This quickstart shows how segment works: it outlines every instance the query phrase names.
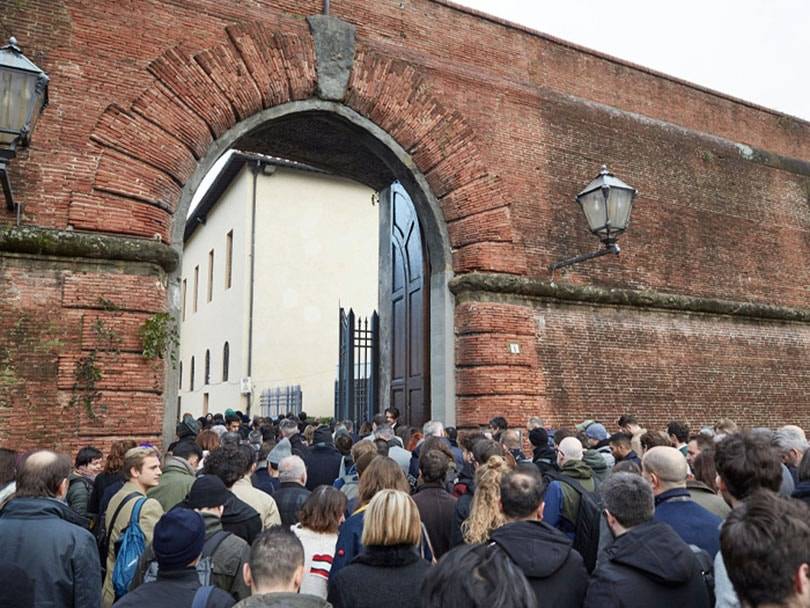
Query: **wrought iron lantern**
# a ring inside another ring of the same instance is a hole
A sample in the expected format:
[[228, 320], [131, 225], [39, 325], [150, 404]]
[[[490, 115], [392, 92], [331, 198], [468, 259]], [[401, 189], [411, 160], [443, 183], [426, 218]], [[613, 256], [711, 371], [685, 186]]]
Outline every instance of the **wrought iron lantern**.
[[13, 211], [15, 204], [6, 166], [9, 160], [14, 158], [18, 147], [27, 146], [40, 114], [48, 102], [48, 76], [24, 55], [17, 44], [16, 39], [12, 37], [5, 46], [0, 47], [0, 179], [8, 208]]
[[616, 177], [603, 165], [598, 176], [575, 197], [582, 209], [591, 232], [598, 237], [605, 247], [595, 252], [581, 255], [551, 264], [548, 269], [554, 270], [608, 254], [619, 255], [620, 249], [615, 240], [626, 230], [629, 223], [634, 198], [637, 194], [637, 190]]

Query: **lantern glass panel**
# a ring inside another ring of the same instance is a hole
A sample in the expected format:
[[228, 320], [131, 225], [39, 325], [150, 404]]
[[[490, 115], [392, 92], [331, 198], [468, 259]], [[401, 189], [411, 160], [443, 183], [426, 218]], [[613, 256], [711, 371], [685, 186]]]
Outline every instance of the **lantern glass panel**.
[[599, 188], [578, 196], [578, 200], [586, 217], [591, 232], [596, 233], [604, 229], [607, 222], [607, 209], [603, 192]]
[[634, 195], [634, 191], [625, 188], [615, 187], [611, 187], [606, 208], [612, 231], [617, 232], [621, 232], [625, 230], [629, 222], [630, 214]]
[[7, 146], [14, 142], [19, 136], [21, 131], [32, 118], [34, 108], [37, 103], [41, 106], [42, 97], [44, 93], [36, 94], [38, 74], [34, 73], [0, 67], [0, 145]]

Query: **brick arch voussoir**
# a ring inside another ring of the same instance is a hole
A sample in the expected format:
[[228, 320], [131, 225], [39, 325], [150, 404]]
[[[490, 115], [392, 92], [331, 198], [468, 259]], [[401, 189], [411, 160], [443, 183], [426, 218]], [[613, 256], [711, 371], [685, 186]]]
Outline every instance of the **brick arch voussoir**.
[[448, 229], [456, 272], [483, 271], [523, 273], [527, 267], [525, 256], [518, 246], [508, 201], [503, 197], [503, 185], [500, 177], [491, 173], [483, 159], [477, 135], [461, 113], [444, 105], [432, 92], [429, 84], [416, 68], [407, 62], [378, 53], [359, 43], [344, 103], [379, 126], [395, 139], [411, 156], [440, 203]]
[[227, 27], [223, 44], [193, 52], [179, 46], [169, 49], [147, 66], [154, 82], [126, 108], [111, 103], [102, 114], [89, 138], [101, 149], [91, 192], [73, 193], [69, 220], [76, 228], [159, 238], [168, 242], [172, 216], [183, 187], [214, 140], [237, 123], [267, 107], [313, 96], [316, 84], [315, 55], [311, 37], [300, 33], [273, 31], [260, 23]]

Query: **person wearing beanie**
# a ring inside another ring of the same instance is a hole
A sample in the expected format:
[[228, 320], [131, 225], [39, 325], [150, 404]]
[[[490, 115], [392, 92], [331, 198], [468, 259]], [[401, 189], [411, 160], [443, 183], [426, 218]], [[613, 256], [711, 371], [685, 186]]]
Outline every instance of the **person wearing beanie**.
[[314, 435], [313, 445], [303, 456], [307, 471], [307, 479], [306, 488], [311, 491], [320, 485], [332, 485], [339, 475], [342, 456], [334, 446], [331, 431], [328, 426], [320, 426], [315, 430]]
[[[205, 527], [202, 516], [193, 510], [182, 508], [176, 508], [161, 517], [154, 529], [152, 548], [159, 567], [156, 581], [144, 584], [129, 592], [114, 604], [114, 608], [178, 608], [182, 606], [192, 606], [196, 593], [203, 593], [195, 566], [201, 554], [205, 540]], [[215, 587], [209, 590], [210, 595], [206, 604], [207, 608], [229, 608], [235, 604], [234, 597]]]
[[[194, 482], [186, 498], [178, 507], [192, 509], [202, 516], [205, 526], [205, 541], [202, 552], [204, 557], [209, 557], [212, 565], [211, 584], [227, 592], [237, 601], [250, 595], [250, 590], [243, 578], [243, 566], [249, 558], [250, 547], [246, 541], [235, 534], [223, 529], [222, 518], [227, 503], [234, 498], [220, 478], [213, 475], [202, 475]], [[140, 571], [133, 583], [132, 590], [140, 585], [149, 563], [156, 559], [152, 548], [148, 546], [140, 563]]]
[[556, 460], [556, 453], [553, 447], [549, 446], [549, 440], [547, 431], [542, 426], [529, 431], [529, 440], [533, 447], [532, 461], [538, 468], [542, 474], [552, 471], [558, 471]]
[[584, 433], [587, 439], [587, 445], [585, 446], [589, 451], [593, 450], [599, 453], [608, 469], [612, 469], [615, 463], [615, 458], [612, 453], [610, 447], [609, 435], [604, 425], [598, 422], [588, 421], [590, 422], [584, 430]]
[[[262, 529], [262, 522], [261, 515], [258, 510], [231, 492], [232, 496], [227, 501], [224, 506], [224, 511], [221, 518], [223, 529], [233, 533], [251, 544]], [[213, 475], [219, 478], [229, 490], [243, 474], [244, 466], [240, 452], [233, 447], [229, 446], [212, 449], [203, 468], [204, 475]]]

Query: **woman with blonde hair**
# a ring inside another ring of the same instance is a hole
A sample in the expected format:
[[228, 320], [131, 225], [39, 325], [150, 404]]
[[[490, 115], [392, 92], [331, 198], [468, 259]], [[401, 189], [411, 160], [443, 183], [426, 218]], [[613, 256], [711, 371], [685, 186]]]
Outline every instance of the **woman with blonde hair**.
[[421, 541], [422, 531], [418, 508], [407, 492], [393, 489], [384, 489], [377, 492], [371, 500], [365, 513], [362, 536], [363, 552], [330, 580], [328, 600], [334, 608], [375, 608], [382, 605], [389, 608], [421, 606], [420, 595], [423, 580], [431, 565], [420, 557], [417, 546]]
[[493, 455], [475, 471], [475, 492], [472, 499], [470, 515], [461, 525], [464, 541], [469, 544], [482, 543], [488, 540], [492, 531], [505, 523], [504, 517], [500, 507], [500, 487], [501, 479], [511, 468], [504, 457], [497, 455]]

